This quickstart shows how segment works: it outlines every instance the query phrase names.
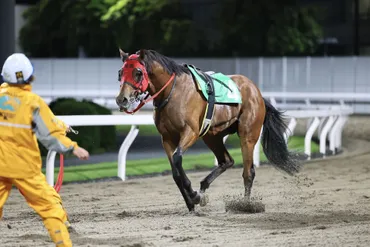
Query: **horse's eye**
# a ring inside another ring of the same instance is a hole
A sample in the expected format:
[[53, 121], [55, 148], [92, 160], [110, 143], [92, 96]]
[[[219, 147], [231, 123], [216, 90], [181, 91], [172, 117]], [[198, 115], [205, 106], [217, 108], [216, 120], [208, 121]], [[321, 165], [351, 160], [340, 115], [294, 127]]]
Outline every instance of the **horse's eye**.
[[136, 82], [140, 83], [142, 81], [143, 77], [143, 73], [140, 69], [136, 69], [133, 71], [133, 75], [134, 77]]

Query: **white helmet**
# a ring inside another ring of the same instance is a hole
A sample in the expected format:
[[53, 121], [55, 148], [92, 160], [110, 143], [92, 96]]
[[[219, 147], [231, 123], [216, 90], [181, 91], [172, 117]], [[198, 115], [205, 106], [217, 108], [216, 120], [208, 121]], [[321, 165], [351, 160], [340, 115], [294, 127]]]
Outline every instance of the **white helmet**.
[[27, 82], [31, 77], [34, 71], [33, 67], [30, 61], [24, 54], [20, 53], [14, 53], [6, 59], [2, 69], [1, 76], [3, 77], [3, 81], [9, 83], [13, 83], [22, 84]]

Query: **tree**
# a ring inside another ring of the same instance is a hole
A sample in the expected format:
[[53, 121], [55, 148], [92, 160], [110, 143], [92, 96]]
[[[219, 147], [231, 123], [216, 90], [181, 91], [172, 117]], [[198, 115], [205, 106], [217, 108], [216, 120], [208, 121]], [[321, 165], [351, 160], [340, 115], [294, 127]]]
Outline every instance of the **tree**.
[[223, 36], [223, 45], [222, 50], [229, 50], [229, 54], [235, 53], [246, 56], [277, 55], [297, 55], [311, 53], [316, 49], [317, 41], [321, 36], [321, 28], [316, 21], [316, 12], [311, 8], [301, 8], [296, 5], [296, 1], [292, 0], [283, 0], [277, 1], [261, 0], [257, 2], [238, 0], [223, 0], [222, 9], [222, 19], [220, 19], [219, 26]]
[[20, 35], [20, 44], [28, 55], [36, 57], [76, 57], [81, 46], [88, 57], [117, 56], [117, 48], [121, 47], [127, 51], [134, 52], [141, 48], [154, 49], [169, 55], [184, 55], [201, 49], [199, 45], [202, 41], [202, 36], [197, 33], [196, 26], [183, 12], [179, 0], [82, 0], [78, 1], [70, 0], [42, 0], [25, 12], [26, 25], [22, 29]]
[[[201, 23], [195, 23], [192, 14], [195, 8], [206, 11], [207, 7], [201, 6], [199, 2], [194, 1], [195, 5], [185, 5], [185, 0], [78, 0], [42, 0], [23, 14], [27, 22], [20, 32], [20, 44], [27, 54], [34, 57], [77, 57], [81, 47], [88, 57], [117, 57], [117, 47], [121, 47], [126, 51], [131, 53], [143, 48], [156, 50], [168, 56], [226, 56], [233, 54], [241, 56], [282, 55], [295, 55], [310, 54], [314, 52], [317, 46], [317, 41], [321, 36], [321, 28], [316, 21], [316, 12], [311, 9], [297, 7], [295, 0], [278, 0], [274, 1], [266, 0], [253, 1], [235, 0], [225, 0], [215, 1], [213, 6], [219, 6], [219, 12], [206, 13], [204, 18], [213, 18], [207, 23], [217, 23], [212, 27], [202, 27]], [[212, 30], [212, 35], [205, 34], [204, 29]]]
[[42, 0], [35, 5], [29, 8], [24, 14], [26, 22], [25, 26], [20, 30], [20, 44], [26, 53], [31, 56], [38, 57], [77, 57], [80, 46], [84, 49], [88, 56], [109, 56], [117, 53], [117, 48], [113, 34], [108, 27], [102, 25], [100, 19], [99, 10], [90, 4], [97, 1], [83, 0], [76, 1], [74, 0]]
[[274, 16], [274, 24], [270, 26], [267, 34], [268, 38], [267, 43], [267, 50], [269, 54], [280, 55], [313, 54], [318, 47], [318, 43], [319, 39], [322, 35], [322, 30], [320, 25], [316, 21], [316, 14], [314, 9], [304, 8], [299, 8], [285, 7], [283, 13], [285, 13]]
[[101, 20], [111, 26], [115, 26], [114, 30], [118, 30], [122, 20], [127, 20], [127, 29], [123, 30], [116, 36], [118, 43], [127, 50], [134, 51], [144, 47], [150, 49], [154, 49], [167, 55], [172, 56], [183, 56], [193, 52], [197, 52], [201, 49], [202, 37], [192, 20], [185, 14], [179, 0], [123, 0], [111, 1], [116, 3], [111, 5], [108, 10], [102, 13]]

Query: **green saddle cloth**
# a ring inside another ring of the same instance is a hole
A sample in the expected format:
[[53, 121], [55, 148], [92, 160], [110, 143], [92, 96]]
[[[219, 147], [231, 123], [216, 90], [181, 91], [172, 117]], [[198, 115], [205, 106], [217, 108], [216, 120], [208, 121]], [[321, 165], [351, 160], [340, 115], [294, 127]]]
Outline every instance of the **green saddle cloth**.
[[[215, 103], [221, 103], [225, 104], [230, 103], [242, 103], [241, 93], [233, 80], [229, 77], [221, 73], [214, 73], [209, 75], [213, 80], [215, 96]], [[191, 66], [187, 66], [197, 81], [198, 87], [202, 92], [205, 98], [208, 100], [207, 86], [206, 82], [203, 77], [199, 75], [197, 71]]]

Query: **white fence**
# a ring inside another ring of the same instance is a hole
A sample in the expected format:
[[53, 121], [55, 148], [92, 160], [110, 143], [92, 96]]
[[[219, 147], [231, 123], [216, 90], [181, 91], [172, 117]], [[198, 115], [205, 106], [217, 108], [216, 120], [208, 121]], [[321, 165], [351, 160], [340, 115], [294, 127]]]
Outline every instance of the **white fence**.
[[[353, 113], [353, 109], [349, 107], [339, 107], [335, 106], [325, 109], [290, 110], [285, 113], [290, 119], [286, 135], [287, 140], [290, 134], [294, 134], [294, 129], [297, 123], [296, 118], [306, 118], [310, 120], [305, 137], [305, 154], [311, 157], [311, 143], [312, 137], [317, 129], [318, 136], [320, 139], [320, 152], [325, 157], [327, 152], [326, 141], [328, 139], [330, 144], [329, 149], [335, 153], [336, 149], [341, 148], [341, 140], [343, 128], [349, 115]], [[131, 129], [121, 146], [118, 155], [118, 170], [117, 174], [120, 179], [126, 180], [126, 158], [129, 148], [135, 139], [139, 132], [137, 125], [154, 125], [153, 116], [148, 114], [143, 115], [138, 114], [134, 115], [84, 115], [62, 116], [56, 116], [71, 126], [93, 126], [122, 125], [132, 125]], [[46, 174], [47, 180], [50, 185], [54, 185], [54, 165], [56, 153], [53, 150], [48, 153], [46, 164]], [[257, 168], [260, 164], [259, 155], [260, 142], [258, 142], [254, 151], [254, 161]]]
[[[211, 70], [228, 74], [244, 74], [253, 80], [263, 92], [273, 92], [286, 93], [298, 92], [313, 93], [317, 92], [330, 93], [348, 93], [357, 94], [370, 93], [370, 72], [369, 68], [370, 62], [370, 57], [282, 57], [278, 58], [174, 58], [176, 62], [193, 64], [203, 70]], [[36, 82], [34, 84], [34, 91], [47, 97], [61, 93], [70, 96], [67, 92], [83, 92], [96, 91], [100, 93], [92, 93], [92, 97], [106, 92], [110, 94], [104, 99], [113, 99], [118, 91], [117, 72], [122, 64], [117, 53], [117, 58], [83, 59], [32, 59], [35, 69]], [[357, 101], [353, 111], [361, 113], [370, 113], [370, 105], [361, 104]]]
[[[262, 96], [268, 99], [278, 107], [284, 109], [297, 109], [309, 107], [309, 108], [318, 107], [329, 107], [334, 104], [352, 106], [355, 112], [357, 107], [357, 112], [370, 113], [366, 111], [366, 107], [361, 108], [357, 103], [365, 103], [370, 105], [370, 93], [334, 93], [312, 92], [266, 92], [262, 91]], [[118, 110], [118, 107], [115, 101], [115, 96], [118, 94], [119, 90], [98, 90], [91, 89], [87, 90], [51, 90], [53, 91], [45, 90], [39, 90], [35, 92], [42, 97], [48, 104], [54, 99], [58, 98], [69, 97], [79, 99], [87, 99], [91, 100], [112, 110]], [[152, 110], [154, 106], [151, 104], [147, 104], [142, 108]], [[292, 103], [287, 101], [297, 101], [302, 103]], [[314, 104], [315, 101], [321, 104]]]
[[324, 109], [333, 105], [342, 106], [352, 107], [354, 113], [370, 113], [370, 93], [333, 93], [317, 92], [313, 93], [297, 92], [262, 92], [263, 97], [270, 100], [274, 105], [282, 109], [305, 109], [309, 108]]

